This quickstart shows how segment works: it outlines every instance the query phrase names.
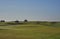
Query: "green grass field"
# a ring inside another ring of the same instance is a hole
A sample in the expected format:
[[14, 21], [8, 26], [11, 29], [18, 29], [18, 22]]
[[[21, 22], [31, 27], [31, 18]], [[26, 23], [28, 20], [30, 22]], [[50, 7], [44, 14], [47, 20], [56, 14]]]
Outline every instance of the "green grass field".
[[0, 39], [60, 39], [60, 27], [53, 27], [41, 25], [11, 25], [9, 26], [0, 26]]

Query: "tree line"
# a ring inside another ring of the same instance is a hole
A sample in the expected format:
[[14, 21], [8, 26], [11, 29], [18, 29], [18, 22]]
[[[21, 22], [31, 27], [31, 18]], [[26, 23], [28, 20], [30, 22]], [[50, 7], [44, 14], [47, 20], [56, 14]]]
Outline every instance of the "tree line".
[[[13, 22], [19, 23], [21, 21], [17, 20]], [[4, 20], [0, 20], [0, 22], [7, 22]], [[27, 18], [26, 20], [25, 18], [24, 22], [28, 22]]]

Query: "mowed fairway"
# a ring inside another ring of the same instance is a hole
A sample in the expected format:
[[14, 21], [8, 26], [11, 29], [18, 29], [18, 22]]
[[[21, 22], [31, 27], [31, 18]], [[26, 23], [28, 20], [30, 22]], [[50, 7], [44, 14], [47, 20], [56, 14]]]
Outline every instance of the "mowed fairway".
[[40, 25], [18, 25], [12, 26], [14, 25], [10, 26], [0, 26], [0, 39], [60, 39], [60, 27], [52, 27]]

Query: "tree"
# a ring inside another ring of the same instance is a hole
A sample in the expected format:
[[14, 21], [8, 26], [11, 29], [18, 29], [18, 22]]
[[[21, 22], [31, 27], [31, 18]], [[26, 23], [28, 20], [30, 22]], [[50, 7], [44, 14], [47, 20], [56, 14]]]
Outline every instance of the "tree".
[[19, 23], [18, 19], [17, 21], [16, 19], [15, 23]]
[[40, 24], [39, 20], [38, 22], [37, 20], [37, 24]]
[[25, 18], [24, 22], [28, 22], [27, 18], [26, 20]]
[[51, 22], [51, 24], [55, 24], [57, 22]]
[[5, 22], [5, 20], [1, 20], [0, 22]]

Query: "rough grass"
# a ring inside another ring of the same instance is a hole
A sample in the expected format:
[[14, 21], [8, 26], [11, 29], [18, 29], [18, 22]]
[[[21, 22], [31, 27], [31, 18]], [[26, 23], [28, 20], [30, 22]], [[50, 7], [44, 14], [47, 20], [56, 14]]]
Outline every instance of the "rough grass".
[[40, 25], [16, 25], [14, 26], [0, 26], [0, 39], [60, 39], [60, 27], [52, 27]]

